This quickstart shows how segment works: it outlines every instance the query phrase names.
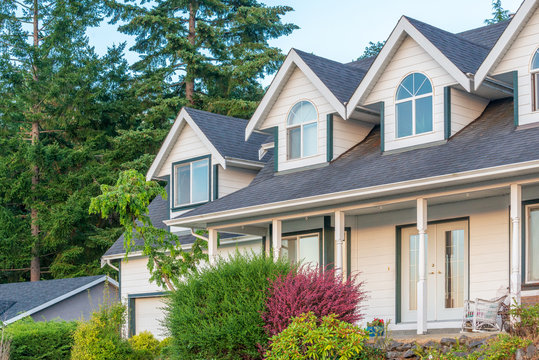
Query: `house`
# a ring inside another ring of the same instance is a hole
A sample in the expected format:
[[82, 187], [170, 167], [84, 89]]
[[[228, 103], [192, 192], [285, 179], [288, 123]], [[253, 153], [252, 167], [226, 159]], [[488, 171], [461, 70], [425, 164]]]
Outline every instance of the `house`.
[[107, 301], [118, 301], [118, 282], [104, 275], [94, 276], [27, 282], [0, 284], [0, 320], [6, 325], [26, 317], [30, 317], [36, 321], [57, 320], [63, 320], [67, 321], [84, 319], [88, 320], [93, 312], [99, 309], [100, 305]]
[[245, 139], [250, 142], [261, 131], [273, 133], [273, 142], [264, 144], [261, 153], [273, 147], [273, 156], [247, 186], [165, 221], [166, 226], [208, 230], [210, 261], [218, 254], [217, 233], [230, 232], [263, 237], [262, 245], [266, 254], [335, 268], [343, 274], [359, 273], [370, 296], [365, 307], [367, 321], [375, 317], [390, 319], [394, 330], [414, 330], [421, 335], [434, 328], [459, 328], [465, 300], [509, 294], [515, 302], [539, 302], [539, 0], [525, 0], [511, 20], [455, 34], [407, 17], [401, 18], [377, 57], [344, 64], [292, 49], [245, 129]]
[[[189, 228], [165, 225], [165, 222], [177, 218], [186, 212], [204, 205], [249, 185], [271, 156], [272, 151], [258, 152], [272, 140], [272, 136], [264, 133], [256, 133], [247, 142], [244, 139], [247, 120], [224, 116], [184, 107], [180, 112], [147, 174], [147, 180], [156, 180], [166, 182], [167, 199], [158, 196], [149, 204], [149, 216], [153, 225], [159, 228], [167, 229], [177, 235], [184, 250], [189, 250], [196, 238]], [[144, 331], [150, 331], [159, 338], [164, 337], [161, 324], [163, 313], [165, 290], [149, 280], [150, 275], [147, 268], [147, 260], [136, 247], [142, 244], [141, 239], [135, 239], [135, 250], [125, 256], [123, 234], [102, 257], [102, 265], [108, 264], [119, 270], [120, 296], [122, 300], [128, 307], [128, 334], [134, 335]], [[254, 231], [246, 235], [231, 230], [220, 233], [219, 254], [225, 256], [230, 252], [239, 251], [261, 251], [263, 233]]]

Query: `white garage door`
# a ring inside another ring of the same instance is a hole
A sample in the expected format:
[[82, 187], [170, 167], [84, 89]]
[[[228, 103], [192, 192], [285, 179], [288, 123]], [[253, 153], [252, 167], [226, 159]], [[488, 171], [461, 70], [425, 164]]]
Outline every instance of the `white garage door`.
[[165, 336], [162, 321], [164, 318], [164, 311], [163, 309], [165, 305], [162, 301], [163, 297], [151, 297], [147, 298], [139, 298], [135, 299], [135, 329], [137, 334], [143, 331], [149, 331], [157, 338], [162, 340]]

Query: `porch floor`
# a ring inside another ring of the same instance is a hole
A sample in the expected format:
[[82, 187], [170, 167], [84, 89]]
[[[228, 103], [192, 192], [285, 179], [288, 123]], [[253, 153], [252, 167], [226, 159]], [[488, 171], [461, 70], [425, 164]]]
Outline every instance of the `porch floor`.
[[470, 339], [479, 340], [498, 335], [501, 332], [467, 332], [461, 333], [459, 329], [430, 329], [426, 335], [418, 335], [415, 330], [400, 330], [390, 331], [389, 334], [390, 338], [400, 342], [417, 342], [419, 345], [431, 341], [439, 342], [443, 338], [449, 338], [458, 339], [463, 335]]

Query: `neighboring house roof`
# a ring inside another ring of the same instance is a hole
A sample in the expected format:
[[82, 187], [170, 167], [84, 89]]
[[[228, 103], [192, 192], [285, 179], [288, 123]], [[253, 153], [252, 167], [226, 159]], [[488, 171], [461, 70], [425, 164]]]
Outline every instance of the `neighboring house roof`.
[[188, 124], [195, 132], [214, 157], [217, 163], [221, 164], [225, 169], [227, 164], [227, 160], [242, 160], [250, 163], [254, 166], [262, 167], [263, 163], [258, 158], [258, 151], [261, 145], [266, 139], [268, 134], [255, 133], [249, 141], [244, 141], [245, 129], [248, 121], [244, 119], [236, 118], [212, 113], [200, 110], [184, 107], [178, 115], [164, 142], [150, 168], [146, 176], [147, 180], [154, 179], [174, 146], [184, 125]]
[[265, 167], [248, 187], [184, 214], [179, 219], [185, 218], [184, 224], [203, 218], [207, 213], [215, 217], [217, 213], [235, 210], [247, 211], [251, 207], [263, 206], [266, 210], [270, 203], [272, 207], [292, 205], [292, 200], [302, 200], [317, 199], [324, 194], [345, 193], [352, 190], [364, 189], [445, 175], [452, 176], [457, 173], [492, 168], [500, 166], [539, 160], [539, 147], [535, 146], [539, 137], [539, 127], [516, 131], [514, 124], [512, 100], [492, 101], [481, 116], [443, 144], [391, 154], [381, 154], [379, 127], [377, 127], [360, 143], [327, 166], [284, 174], [274, 175], [272, 161], [268, 162]]
[[114, 280], [104, 275], [61, 279], [32, 282], [27, 282], [0, 284], [0, 319], [4, 324], [8, 324], [47, 308], [96, 285], [108, 281], [113, 287], [118, 287], [118, 283]]

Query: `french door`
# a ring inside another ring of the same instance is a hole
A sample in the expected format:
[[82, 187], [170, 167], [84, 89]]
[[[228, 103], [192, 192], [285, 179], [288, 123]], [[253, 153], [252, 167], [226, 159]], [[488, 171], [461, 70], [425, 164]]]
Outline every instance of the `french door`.
[[[427, 321], [433, 321], [456, 320], [461, 318], [465, 300], [468, 295], [468, 282], [469, 278], [468, 271], [468, 220], [448, 222], [429, 224], [425, 238], [427, 258]], [[401, 228], [401, 313], [403, 322], [412, 322], [417, 320], [417, 282], [419, 278], [419, 236], [416, 227]]]

